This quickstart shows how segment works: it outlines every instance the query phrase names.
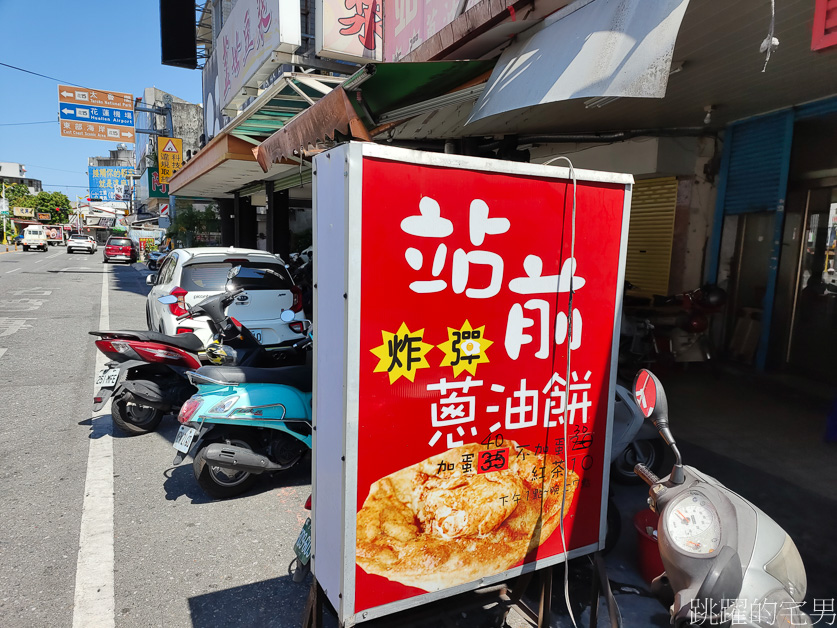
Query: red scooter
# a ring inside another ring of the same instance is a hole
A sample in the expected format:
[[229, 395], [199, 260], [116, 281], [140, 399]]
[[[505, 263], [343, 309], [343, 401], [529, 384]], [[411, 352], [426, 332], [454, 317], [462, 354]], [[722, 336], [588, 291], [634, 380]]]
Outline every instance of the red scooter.
[[[629, 336], [631, 340], [626, 345], [632, 359], [624, 360], [631, 369], [662, 362], [701, 362], [710, 360], [714, 353], [709, 333], [710, 316], [721, 311], [726, 302], [726, 292], [714, 285], [706, 285], [692, 291], [666, 296], [654, 295], [649, 304], [626, 306], [623, 321], [623, 336]], [[620, 364], [624, 358], [620, 354]]]

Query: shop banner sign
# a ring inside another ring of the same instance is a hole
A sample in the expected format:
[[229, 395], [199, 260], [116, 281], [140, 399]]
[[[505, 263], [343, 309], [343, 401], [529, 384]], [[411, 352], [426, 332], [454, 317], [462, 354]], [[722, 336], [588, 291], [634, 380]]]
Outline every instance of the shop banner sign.
[[43, 212], [38, 212], [37, 215], [37, 220], [42, 221], [48, 221], [52, 219], [51, 213]]
[[88, 167], [89, 179], [89, 191], [92, 199], [98, 199], [102, 201], [114, 201], [127, 200], [127, 188], [128, 184], [127, 173], [132, 168], [115, 166], [111, 167], [94, 167]]
[[314, 573], [346, 625], [382, 616], [598, 550], [604, 543], [613, 389], [632, 176], [579, 170], [575, 192], [567, 169], [421, 152], [353, 142], [315, 157], [317, 329], [315, 359]]
[[161, 182], [158, 166], [146, 168], [146, 172], [148, 191], [148, 198], [169, 198], [168, 184]]
[[274, 51], [293, 53], [301, 44], [300, 0], [238, 0], [225, 20], [217, 41], [219, 75], [222, 79], [221, 100], [218, 104], [223, 110], [270, 58]]
[[316, 54], [322, 57], [338, 59], [358, 63], [379, 62], [383, 60], [383, 36], [384, 28], [382, 0], [317, 0], [315, 16], [315, 34]]
[[13, 215], [17, 217], [30, 219], [34, 219], [35, 212], [34, 208], [14, 207], [13, 210]]
[[458, 0], [383, 0], [386, 18], [384, 25], [384, 62], [397, 61], [417, 48], [424, 42], [454, 20], [459, 4]]

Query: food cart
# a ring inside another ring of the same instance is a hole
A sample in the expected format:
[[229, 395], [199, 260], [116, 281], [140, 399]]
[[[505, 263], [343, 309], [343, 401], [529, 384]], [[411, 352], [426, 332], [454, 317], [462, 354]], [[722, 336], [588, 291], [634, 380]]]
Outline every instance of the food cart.
[[368, 143], [348, 143], [314, 158], [315, 352], [312, 564], [316, 581], [344, 627], [351, 626], [507, 580], [600, 550], [604, 546], [613, 392], [632, 176], [406, 150]]

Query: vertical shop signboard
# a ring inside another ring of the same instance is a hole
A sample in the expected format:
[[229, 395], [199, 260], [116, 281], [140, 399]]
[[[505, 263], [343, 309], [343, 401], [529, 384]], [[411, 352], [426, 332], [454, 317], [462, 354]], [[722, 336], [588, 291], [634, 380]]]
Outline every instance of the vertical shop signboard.
[[578, 170], [576, 188], [563, 168], [419, 152], [374, 145], [347, 144], [315, 157], [317, 370], [315, 388], [314, 573], [347, 626], [415, 606], [597, 550], [603, 545], [615, 364], [632, 176]]
[[158, 138], [158, 161], [159, 183], [168, 185], [172, 176], [181, 168], [183, 164], [182, 160], [183, 154], [181, 138], [171, 138], [162, 136]]

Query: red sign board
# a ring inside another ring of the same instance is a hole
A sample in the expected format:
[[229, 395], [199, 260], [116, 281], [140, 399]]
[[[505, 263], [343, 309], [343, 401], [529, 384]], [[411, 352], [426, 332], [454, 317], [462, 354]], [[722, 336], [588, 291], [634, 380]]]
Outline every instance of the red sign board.
[[[599, 181], [578, 180], [573, 243], [573, 185], [562, 169], [366, 147], [362, 160], [349, 160], [349, 178], [362, 186], [358, 195], [349, 193], [348, 251], [355, 251], [359, 294], [349, 297], [348, 346], [357, 345], [357, 362], [348, 357], [349, 390], [357, 385], [356, 426], [350, 415], [347, 442], [357, 444], [352, 457], [355, 502], [345, 508], [354, 516], [353, 547], [344, 550], [354, 560], [352, 613], [371, 618], [479, 584], [525, 564], [548, 565], [563, 560], [567, 552], [588, 553], [602, 543], [602, 502], [609, 457], [606, 447], [614, 349], [614, 315], [622, 278], [630, 177], [597, 173]], [[322, 468], [315, 467], [315, 526], [318, 519], [317, 480]], [[328, 258], [319, 253], [319, 273], [328, 272]], [[319, 281], [319, 307], [329, 306]], [[317, 202], [321, 217], [331, 211]], [[363, 173], [352, 179], [352, 164]]]

